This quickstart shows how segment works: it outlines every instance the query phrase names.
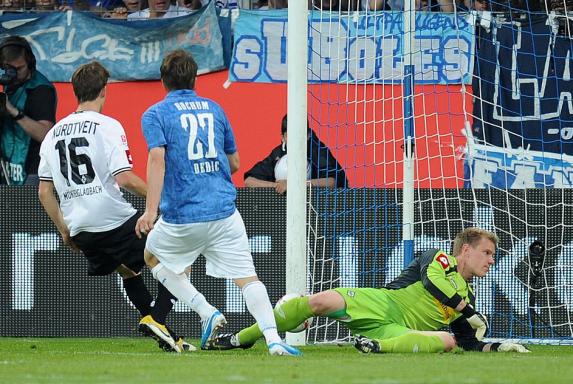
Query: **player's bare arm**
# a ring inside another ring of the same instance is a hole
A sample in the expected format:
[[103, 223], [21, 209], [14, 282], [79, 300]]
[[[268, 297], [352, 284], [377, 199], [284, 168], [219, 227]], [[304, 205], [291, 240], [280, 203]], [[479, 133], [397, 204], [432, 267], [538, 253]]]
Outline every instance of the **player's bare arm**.
[[41, 180], [39, 184], [39, 198], [44, 208], [60, 233], [64, 244], [75, 251], [79, 251], [79, 248], [75, 245], [70, 236], [70, 232], [64, 221], [58, 202], [54, 194], [54, 185], [52, 182]]
[[309, 181], [312, 186], [319, 187], [325, 187], [332, 188], [336, 187], [336, 183], [335, 179], [331, 177], [326, 177], [328, 178], [323, 178], [313, 179], [309, 180]]
[[261, 180], [251, 176], [248, 176], [244, 181], [245, 186], [248, 187], [264, 187], [275, 188], [277, 183], [276, 182]]
[[238, 152], [234, 152], [236, 153], [226, 155], [229, 162], [231, 173], [232, 174], [239, 170], [240, 165], [240, 161]]
[[115, 180], [121, 187], [138, 196], [146, 197], [147, 191], [147, 187], [144, 181], [132, 171], [125, 171], [115, 175]]

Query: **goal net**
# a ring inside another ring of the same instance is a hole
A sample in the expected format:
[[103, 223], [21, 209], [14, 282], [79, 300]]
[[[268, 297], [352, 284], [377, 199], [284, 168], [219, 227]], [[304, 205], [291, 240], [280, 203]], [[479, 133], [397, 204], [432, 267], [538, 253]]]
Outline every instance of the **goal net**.
[[[325, 9], [317, 0], [309, 17], [308, 111], [309, 123], [316, 135], [327, 145], [345, 171], [351, 189], [312, 189], [307, 203], [308, 287], [310, 294], [337, 287], [380, 287], [397, 276], [407, 262], [427, 249], [437, 247], [449, 252], [454, 235], [467, 226], [478, 226], [495, 232], [501, 239], [495, 263], [487, 277], [474, 281], [478, 310], [488, 316], [491, 326], [489, 338], [516, 338], [527, 342], [570, 343], [573, 339], [573, 223], [572, 168], [573, 108], [571, 77], [571, 27], [568, 2], [534, 3], [524, 1], [451, 4], [448, 12], [438, 12], [440, 2], [403, 5], [408, 12]], [[307, 335], [307, 343], [349, 341], [349, 332], [335, 322], [318, 317]], [[529, 248], [535, 240], [543, 243], [546, 250], [542, 261], [531, 259]], [[391, 4], [401, 10], [400, 1]], [[343, 8], [354, 6], [342, 1]]]

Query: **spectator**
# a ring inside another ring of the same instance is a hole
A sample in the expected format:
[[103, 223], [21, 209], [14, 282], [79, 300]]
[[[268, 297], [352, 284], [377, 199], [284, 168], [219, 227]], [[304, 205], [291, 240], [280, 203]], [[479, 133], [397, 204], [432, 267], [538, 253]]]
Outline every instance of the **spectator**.
[[[453, 12], [454, 8], [454, 4], [453, 0], [416, 0], [415, 2], [416, 10], [425, 11], [431, 11], [433, 10], [447, 12]], [[404, 0], [368, 0], [370, 10], [389, 10], [400, 11], [404, 9]]]
[[215, 5], [217, 8], [224, 9], [235, 9], [239, 7], [238, 4], [237, 0], [215, 0]]
[[487, 1], [473, 0], [464, 0], [457, 3], [458, 10], [468, 10], [485, 11], [489, 10], [488, 4]]
[[136, 12], [141, 11], [148, 8], [148, 4], [147, 0], [123, 0], [123, 5], [116, 7], [112, 10], [103, 14], [102, 17], [106, 18], [121, 19], [127, 19], [129, 14]]
[[89, 11], [92, 9], [92, 5], [89, 2], [93, 0], [56, 0], [57, 4], [57, 10], [62, 11], [74, 10], [75, 11]]
[[309, 9], [321, 9], [327, 11], [349, 11], [360, 10], [360, 0], [313, 0], [309, 2]]
[[209, 0], [203, 0], [203, 2], [200, 0], [178, 0], [178, 6], [192, 10], [196, 10], [201, 8], [202, 6], [207, 4]]
[[[248, 171], [244, 174], [245, 186], [250, 187], [271, 187], [275, 189], [277, 193], [282, 194], [286, 192], [287, 186], [286, 176], [287, 172], [287, 118], [286, 114], [283, 118], [281, 126], [281, 134], [282, 144], [273, 149], [269, 155], [264, 159], [256, 164]], [[313, 186], [324, 187], [347, 187], [348, 183], [344, 171], [325, 144], [321, 142], [314, 132], [308, 126], [308, 149], [307, 153], [308, 159], [307, 178]]]
[[288, 0], [268, 0], [268, 9], [279, 9], [288, 8]]
[[36, 5], [34, 9], [34, 10], [43, 12], [48, 11], [62, 11], [72, 10], [72, 6], [70, 5], [60, 5], [60, 2], [57, 0], [36, 0]]
[[37, 171], [40, 159], [39, 152], [41, 143], [47, 133], [55, 122], [57, 100], [54, 85], [42, 74], [36, 70], [36, 59], [27, 40], [18, 36], [11, 36], [4, 39], [0, 45], [0, 65], [5, 71], [3, 78], [4, 90], [0, 103], [5, 103], [5, 108], [0, 119], [0, 153], [4, 182], [13, 185], [20, 185], [24, 184], [37, 185], [38, 181]]
[[35, 8], [33, 8], [37, 11], [53, 11], [59, 8], [59, 6], [57, 5], [55, 0], [36, 0], [35, 3]]
[[263, 10], [268, 10], [269, 8], [269, 0], [258, 0], [254, 5], [254, 9]]
[[[172, 18], [186, 15], [190, 12], [186, 6], [180, 7], [182, 6], [174, 5], [170, 4], [169, 0], [148, 0], [149, 8], [139, 11], [128, 14], [127, 19], [130, 20], [153, 19], [162, 18]], [[200, 0], [191, 0], [195, 2]]]
[[1, 10], [6, 11], [22, 11], [33, 6], [33, 0], [28, 1], [22, 0], [2, 0]]
[[[103, 14], [105, 12], [109, 9], [114, 9], [123, 5], [123, 0], [87, 0], [88, 6], [87, 8], [91, 11], [95, 13]], [[73, 10], [77, 10], [76, 4], [78, 0], [73, 0]]]

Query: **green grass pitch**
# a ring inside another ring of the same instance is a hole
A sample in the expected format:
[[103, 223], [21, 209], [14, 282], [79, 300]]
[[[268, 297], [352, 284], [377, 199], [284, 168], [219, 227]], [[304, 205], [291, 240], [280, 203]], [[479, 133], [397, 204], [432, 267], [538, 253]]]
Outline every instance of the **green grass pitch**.
[[124, 338], [102, 339], [70, 338], [58, 339], [0, 338], [0, 383], [11, 383], [226, 383], [328, 383], [387, 383], [391, 384], [408, 383], [519, 383], [573, 383], [573, 347], [530, 346], [533, 352], [529, 354], [464, 352], [437, 354], [407, 354], [363, 355], [350, 346], [307, 346], [302, 348], [304, 356], [298, 358], [269, 356], [263, 343], [259, 342], [253, 349], [221, 352], [213, 351], [200, 351], [179, 355], [160, 351], [152, 340], [141, 338]]

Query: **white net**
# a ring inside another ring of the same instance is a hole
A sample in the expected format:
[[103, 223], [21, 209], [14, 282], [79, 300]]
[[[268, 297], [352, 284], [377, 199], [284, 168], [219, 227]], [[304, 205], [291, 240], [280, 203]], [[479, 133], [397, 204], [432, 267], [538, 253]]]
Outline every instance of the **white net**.
[[[495, 231], [501, 240], [495, 266], [487, 277], [475, 282], [479, 310], [490, 317], [491, 337], [569, 343], [573, 337], [573, 200], [570, 188], [573, 184], [572, 147], [573, 89], [570, 79], [571, 50], [570, 27], [562, 1], [550, 4], [496, 3], [450, 4], [453, 12], [428, 11], [445, 4], [417, 3], [426, 10], [409, 13], [415, 30], [410, 51], [404, 41], [413, 34], [404, 31], [406, 12], [376, 12], [365, 8], [366, 3], [356, 5], [361, 11], [323, 10], [316, 3], [309, 19], [309, 73], [308, 108], [310, 125], [320, 140], [328, 146], [344, 170], [351, 189], [312, 189], [308, 202], [309, 291], [317, 292], [336, 287], [381, 287], [399, 273], [407, 259], [435, 246], [450, 252], [450, 242], [463, 227], [478, 226]], [[338, 324], [321, 318], [316, 320], [307, 338], [312, 343], [347, 340], [349, 333]], [[413, 181], [405, 180], [405, 132], [413, 128]], [[542, 261], [531, 260], [529, 246], [538, 239], [547, 247]], [[413, 185], [414, 204], [404, 204], [405, 189]], [[413, 237], [404, 239], [404, 223], [413, 225]], [[411, 67], [415, 86], [409, 87], [407, 73]], [[408, 54], [413, 66], [408, 68]]]

